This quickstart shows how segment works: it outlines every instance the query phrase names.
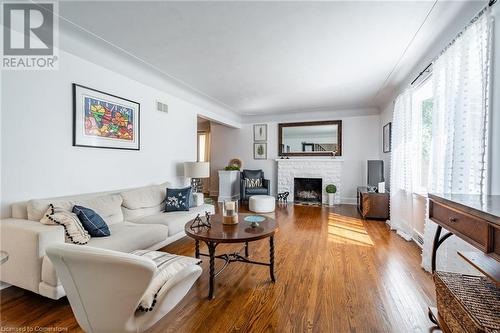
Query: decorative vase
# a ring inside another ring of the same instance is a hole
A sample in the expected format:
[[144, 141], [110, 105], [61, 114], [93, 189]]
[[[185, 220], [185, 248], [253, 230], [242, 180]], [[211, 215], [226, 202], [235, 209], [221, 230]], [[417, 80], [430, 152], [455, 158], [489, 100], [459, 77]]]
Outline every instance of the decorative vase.
[[329, 206], [333, 206], [334, 205], [335, 193], [327, 193], [328, 197], [328, 204]]

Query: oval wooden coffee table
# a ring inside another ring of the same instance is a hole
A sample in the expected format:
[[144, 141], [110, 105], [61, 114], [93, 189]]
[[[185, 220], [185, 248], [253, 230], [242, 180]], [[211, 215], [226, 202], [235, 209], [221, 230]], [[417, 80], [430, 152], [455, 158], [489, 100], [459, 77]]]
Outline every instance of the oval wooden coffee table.
[[[221, 215], [211, 215], [210, 218], [211, 227], [191, 228], [191, 221], [185, 225], [185, 231], [187, 235], [195, 240], [195, 254], [196, 258], [203, 256], [209, 257], [209, 290], [208, 299], [214, 299], [214, 280], [231, 262], [239, 262], [267, 266], [270, 268], [270, 279], [275, 283], [274, 268], [274, 234], [278, 228], [275, 220], [271, 218], [261, 215], [265, 220], [252, 227], [251, 223], [244, 220], [247, 216], [256, 215], [254, 214], [239, 214], [239, 223], [235, 225], [223, 225]], [[248, 243], [267, 238], [269, 238], [270, 246], [270, 263], [248, 260], [249, 252]], [[238, 252], [215, 255], [215, 249], [219, 243], [244, 243], [244, 257]], [[200, 241], [206, 242], [209, 252], [208, 254], [200, 253], [199, 244]], [[224, 265], [219, 271], [215, 272], [215, 259], [221, 259], [225, 261]]]

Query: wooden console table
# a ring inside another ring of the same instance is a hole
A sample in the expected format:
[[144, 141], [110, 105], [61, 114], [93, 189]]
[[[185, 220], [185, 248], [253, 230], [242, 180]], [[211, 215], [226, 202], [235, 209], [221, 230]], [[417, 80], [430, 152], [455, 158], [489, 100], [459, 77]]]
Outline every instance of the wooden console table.
[[[436, 272], [436, 253], [441, 244], [452, 235], [456, 235], [482, 252], [457, 252], [461, 257], [482, 273], [498, 288], [500, 287], [500, 196], [461, 195], [449, 194], [429, 194], [429, 218], [438, 224], [434, 239], [431, 262], [432, 274]], [[440, 317], [435, 308], [429, 308], [429, 318], [446, 332], [448, 331], [446, 322], [440, 322]], [[441, 237], [441, 232], [444, 227], [448, 232]]]

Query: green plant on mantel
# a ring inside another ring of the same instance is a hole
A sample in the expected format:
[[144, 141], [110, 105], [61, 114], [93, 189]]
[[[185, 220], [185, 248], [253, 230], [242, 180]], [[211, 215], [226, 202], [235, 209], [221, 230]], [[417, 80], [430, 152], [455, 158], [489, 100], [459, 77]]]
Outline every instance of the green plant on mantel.
[[235, 165], [229, 165], [231, 166], [226, 166], [224, 170], [227, 171], [239, 171], [240, 169], [241, 168]]
[[337, 188], [334, 184], [330, 184], [326, 186], [326, 192], [329, 193], [336, 193], [337, 189]]

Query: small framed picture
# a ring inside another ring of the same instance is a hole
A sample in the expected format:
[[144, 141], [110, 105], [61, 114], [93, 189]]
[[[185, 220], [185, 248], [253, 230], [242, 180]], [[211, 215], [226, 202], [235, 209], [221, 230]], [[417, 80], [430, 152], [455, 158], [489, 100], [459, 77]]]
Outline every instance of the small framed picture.
[[254, 143], [254, 159], [258, 160], [259, 159], [267, 159], [267, 143]]
[[254, 141], [267, 141], [267, 124], [255, 124], [253, 128], [254, 128]]
[[383, 151], [384, 153], [388, 153], [391, 152], [391, 138], [392, 126], [390, 121], [389, 123], [384, 126], [383, 129]]
[[73, 146], [136, 150], [140, 150], [140, 104], [131, 100], [77, 84], [73, 84]]

